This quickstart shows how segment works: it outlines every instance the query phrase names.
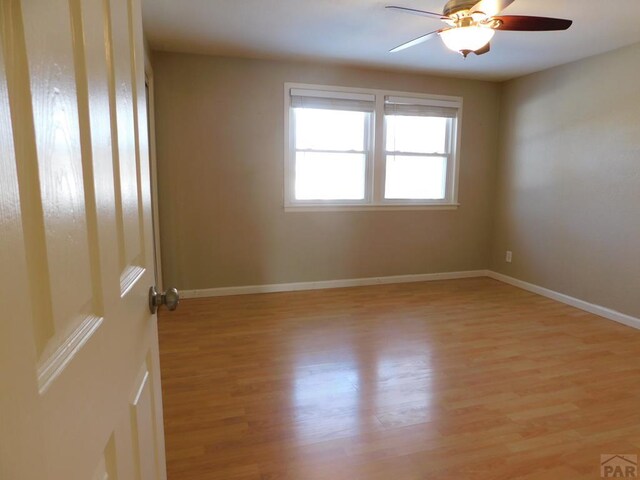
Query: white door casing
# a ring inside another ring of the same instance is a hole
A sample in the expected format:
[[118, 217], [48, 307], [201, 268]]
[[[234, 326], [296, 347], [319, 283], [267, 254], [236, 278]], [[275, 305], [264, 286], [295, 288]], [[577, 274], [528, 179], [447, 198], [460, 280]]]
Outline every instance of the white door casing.
[[166, 479], [156, 319], [148, 310], [148, 290], [154, 279], [142, 26], [140, 0], [0, 0], [0, 479], [5, 480]]

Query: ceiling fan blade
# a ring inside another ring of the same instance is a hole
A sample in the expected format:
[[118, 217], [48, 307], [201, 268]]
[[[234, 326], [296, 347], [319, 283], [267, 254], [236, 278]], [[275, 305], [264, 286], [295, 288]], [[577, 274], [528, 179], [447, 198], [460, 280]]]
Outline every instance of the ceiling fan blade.
[[428, 33], [408, 42], [402, 44], [390, 50], [390, 53], [394, 53], [414, 46], [424, 42], [435, 36], [437, 34], [443, 31], [449, 29], [443, 29]]
[[415, 9], [396, 6], [387, 6], [384, 8], [405, 13], [437, 19], [443, 20], [450, 18], [442, 14]]
[[570, 20], [553, 18], [528, 16], [496, 16], [491, 20], [497, 20], [500, 24], [493, 28], [498, 30], [519, 31], [549, 31], [566, 30], [574, 23]]
[[491, 48], [491, 47], [490, 43], [487, 43], [487, 45], [473, 52], [474, 53], [479, 56], [490, 52]]
[[482, 12], [483, 13], [490, 17], [496, 15], [506, 8], [516, 0], [481, 0], [471, 8], [470, 13]]

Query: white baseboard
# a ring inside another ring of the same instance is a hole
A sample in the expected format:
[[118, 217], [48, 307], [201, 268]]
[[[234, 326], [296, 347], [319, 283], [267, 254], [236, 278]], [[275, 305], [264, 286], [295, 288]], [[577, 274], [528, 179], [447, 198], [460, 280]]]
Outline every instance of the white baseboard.
[[594, 314], [640, 330], [640, 319], [599, 305], [594, 304], [533, 284], [502, 274], [492, 271], [485, 272], [489, 277], [508, 284], [557, 301]]
[[487, 270], [479, 270], [475, 271], [451, 272], [425, 274], [421, 274], [363, 278], [309, 282], [288, 283], [230, 287], [214, 288], [194, 290], [181, 290], [181, 297], [186, 299], [249, 294], [283, 292], [326, 289], [374, 285], [393, 284], [445, 280], [482, 277], [487, 276]]
[[469, 278], [488, 277], [597, 315], [640, 330], [640, 319], [614, 310], [579, 299], [490, 270], [476, 270], [474, 271], [450, 272], [363, 278], [309, 282], [286, 283], [202, 289], [194, 290], [181, 290], [181, 297], [187, 299], [251, 294], [285, 292], [339, 288], [374, 285], [408, 283]]

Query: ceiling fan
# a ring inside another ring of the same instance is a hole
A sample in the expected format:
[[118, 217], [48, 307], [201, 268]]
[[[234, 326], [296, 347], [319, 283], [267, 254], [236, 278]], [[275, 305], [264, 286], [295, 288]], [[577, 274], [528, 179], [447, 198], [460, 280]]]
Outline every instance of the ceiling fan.
[[386, 6], [387, 9], [441, 20], [446, 23], [449, 27], [432, 32], [400, 45], [390, 50], [391, 54], [424, 42], [438, 34], [449, 49], [460, 53], [466, 58], [471, 52], [480, 55], [490, 52], [490, 42], [497, 30], [522, 31], [544, 31], [567, 30], [572, 24], [571, 20], [544, 17], [509, 15], [497, 15], [516, 0], [449, 0], [444, 7], [442, 14], [397, 6]]

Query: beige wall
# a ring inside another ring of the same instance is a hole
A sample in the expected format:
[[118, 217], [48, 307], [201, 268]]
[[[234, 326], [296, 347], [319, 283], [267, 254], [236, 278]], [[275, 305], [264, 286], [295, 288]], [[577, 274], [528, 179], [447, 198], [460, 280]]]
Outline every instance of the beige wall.
[[[492, 83], [324, 65], [213, 57], [153, 52], [160, 203], [162, 255], [165, 284], [188, 289], [483, 269], [489, 267], [492, 188], [494, 182], [500, 85]], [[283, 206], [284, 131], [284, 85], [285, 81], [346, 86], [352, 86], [462, 96], [464, 100], [459, 201], [462, 206], [456, 211], [402, 211], [284, 213]]]
[[[505, 83], [502, 104], [501, 141], [492, 268], [508, 275], [640, 318], [640, 43], [631, 47]], [[506, 249], [513, 250], [513, 264], [504, 262]]]

